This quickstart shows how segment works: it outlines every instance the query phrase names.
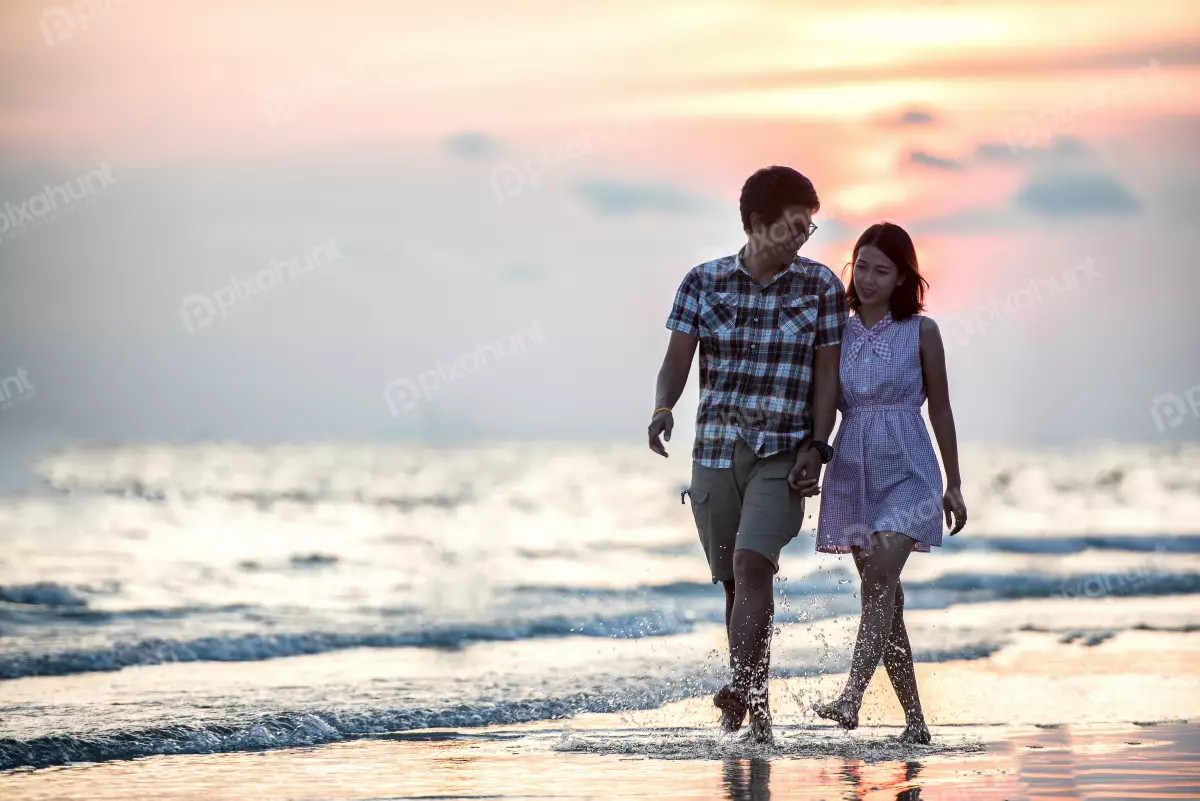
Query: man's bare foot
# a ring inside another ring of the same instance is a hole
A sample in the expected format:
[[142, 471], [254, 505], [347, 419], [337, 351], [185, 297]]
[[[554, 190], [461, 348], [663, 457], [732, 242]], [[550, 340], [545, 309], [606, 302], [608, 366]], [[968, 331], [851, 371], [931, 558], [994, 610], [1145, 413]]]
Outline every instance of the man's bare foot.
[[736, 732], [742, 727], [747, 711], [748, 705], [744, 695], [734, 690], [727, 684], [715, 694], [713, 700], [716, 707], [722, 710], [721, 725], [722, 731], [726, 733]]
[[771, 715], [767, 699], [760, 700], [752, 698], [749, 705], [750, 729], [749, 740], [757, 744], [766, 745], [774, 745], [774, 741]]
[[835, 722], [844, 729], [851, 730], [856, 729], [858, 725], [858, 709], [848, 701], [839, 698], [827, 704], [813, 704], [812, 709], [818, 716]]
[[908, 724], [900, 736], [900, 740], [905, 743], [926, 744], [930, 744], [931, 740], [931, 735], [924, 721], [917, 722]]

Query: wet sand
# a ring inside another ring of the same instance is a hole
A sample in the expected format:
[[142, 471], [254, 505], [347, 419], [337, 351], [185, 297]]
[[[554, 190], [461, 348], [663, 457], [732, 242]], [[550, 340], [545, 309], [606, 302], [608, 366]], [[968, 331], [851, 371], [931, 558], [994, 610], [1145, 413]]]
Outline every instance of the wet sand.
[[707, 698], [689, 699], [654, 710], [474, 729], [403, 732], [322, 746], [263, 752], [158, 757], [13, 772], [0, 776], [0, 796], [6, 799], [374, 799], [543, 798], [910, 799], [1193, 798], [1200, 794], [1200, 723], [1200, 690], [1200, 634], [1183, 632], [1126, 631], [1095, 645], [1062, 641], [1061, 635], [1028, 631], [988, 659], [917, 665], [934, 745], [905, 747], [896, 740], [903, 720], [881, 670], [869, 691], [859, 731], [844, 733], [814, 718], [806, 706], [836, 690], [844, 675], [791, 679], [773, 683], [778, 743], [774, 749], [757, 748], [715, 735], [716, 713]]

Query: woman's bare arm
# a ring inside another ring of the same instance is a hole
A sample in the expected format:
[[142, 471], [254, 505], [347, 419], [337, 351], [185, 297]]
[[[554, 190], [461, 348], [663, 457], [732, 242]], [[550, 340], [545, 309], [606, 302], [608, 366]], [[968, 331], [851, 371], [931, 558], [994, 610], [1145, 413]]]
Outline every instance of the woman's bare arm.
[[929, 407], [929, 417], [941, 454], [947, 480], [947, 488], [961, 487], [961, 483], [955, 423], [949, 397], [948, 382], [943, 342], [937, 325], [931, 318], [923, 317], [920, 322], [919, 349], [925, 386]]

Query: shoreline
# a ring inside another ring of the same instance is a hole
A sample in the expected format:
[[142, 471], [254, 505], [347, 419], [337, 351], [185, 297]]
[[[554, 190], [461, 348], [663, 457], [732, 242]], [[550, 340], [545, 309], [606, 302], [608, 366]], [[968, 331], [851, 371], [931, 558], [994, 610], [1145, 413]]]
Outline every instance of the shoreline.
[[0, 795], [14, 800], [150, 798], [215, 801], [245, 797], [247, 783], [254, 784], [256, 798], [647, 798], [741, 798], [804, 799], [843, 797], [852, 788], [863, 799], [906, 798], [903, 793], [920, 788], [922, 799], [1018, 799], [1053, 787], [1060, 798], [1080, 798], [1091, 789], [1121, 787], [1129, 798], [1151, 786], [1169, 794], [1191, 786], [1200, 749], [1200, 635], [1127, 629], [1093, 646], [1044, 632], [1017, 632], [1012, 642], [985, 659], [916, 664], [933, 745], [904, 745], [897, 741], [903, 718], [881, 668], [867, 691], [858, 731], [846, 733], [806, 712], [809, 702], [837, 691], [844, 673], [772, 681], [772, 696], [778, 743], [773, 750], [739, 743], [716, 733], [717, 713], [708, 696], [688, 698], [648, 710], [585, 714], [518, 724], [373, 733], [322, 745], [203, 754], [152, 756], [41, 769], [21, 768], [0, 774]]

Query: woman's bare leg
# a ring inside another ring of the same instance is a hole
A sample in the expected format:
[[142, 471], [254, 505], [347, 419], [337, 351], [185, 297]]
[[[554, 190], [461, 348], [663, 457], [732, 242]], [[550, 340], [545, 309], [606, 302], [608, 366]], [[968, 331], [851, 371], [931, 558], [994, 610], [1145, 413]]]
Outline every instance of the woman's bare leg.
[[[835, 721], [847, 729], [856, 728], [863, 696], [878, 664], [894, 635], [893, 627], [901, 572], [914, 545], [914, 540], [898, 532], [873, 532], [871, 550], [855, 552], [856, 564], [860, 563], [862, 613], [849, 676], [840, 697], [832, 703], [815, 707], [818, 715]], [[911, 671], [911, 648], [907, 652]], [[912, 681], [915, 689], [915, 674]]]
[[907, 725], [901, 737], [906, 741], [928, 744], [931, 739], [923, 714], [914, 667], [912, 652], [903, 617], [904, 595], [902, 586], [898, 582], [890, 637], [884, 651], [883, 662], [893, 688], [904, 710]]
[[[913, 663], [912, 652], [903, 616], [904, 598], [902, 582], [897, 582], [896, 597], [890, 633], [883, 655], [883, 660], [889, 679], [905, 713], [906, 729], [901, 738], [918, 742], [929, 743], [930, 736], [924, 720]], [[862, 554], [856, 550], [853, 556], [861, 580], [864, 566]]]

